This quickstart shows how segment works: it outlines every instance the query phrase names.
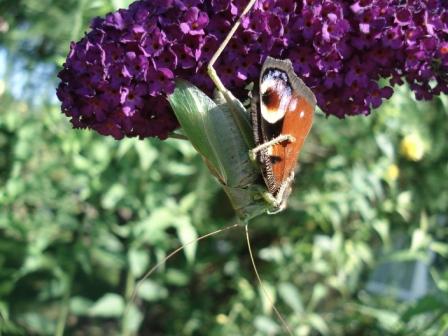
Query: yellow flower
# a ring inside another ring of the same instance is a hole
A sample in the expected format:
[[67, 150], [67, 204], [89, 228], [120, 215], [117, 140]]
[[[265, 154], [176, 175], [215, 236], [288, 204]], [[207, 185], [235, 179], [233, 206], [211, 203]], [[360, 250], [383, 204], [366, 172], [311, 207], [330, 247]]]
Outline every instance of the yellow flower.
[[416, 133], [407, 135], [403, 138], [400, 144], [400, 150], [403, 155], [408, 159], [414, 161], [418, 161], [422, 159], [424, 155], [425, 148], [424, 147], [424, 143], [420, 135]]
[[216, 316], [216, 320], [218, 324], [223, 324], [221, 325], [228, 323], [228, 317], [226, 315], [222, 314], [219, 314]]
[[390, 164], [387, 169], [385, 175], [385, 179], [389, 181], [395, 181], [399, 176], [400, 172], [399, 167], [395, 164]]

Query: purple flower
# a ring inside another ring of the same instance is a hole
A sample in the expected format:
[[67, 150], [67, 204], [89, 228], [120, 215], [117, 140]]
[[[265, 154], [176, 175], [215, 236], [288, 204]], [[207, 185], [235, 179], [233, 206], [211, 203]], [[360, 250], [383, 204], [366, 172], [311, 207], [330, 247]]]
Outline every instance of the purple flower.
[[308, 40], [312, 39], [315, 33], [321, 29], [322, 23], [321, 19], [316, 12], [320, 9], [316, 8], [304, 7], [303, 11], [301, 16], [297, 16], [295, 24], [302, 32], [304, 39]]
[[405, 42], [410, 46], [412, 46], [418, 44], [420, 40], [423, 36], [423, 29], [420, 27], [413, 27], [408, 29], [407, 29], [405, 33]]
[[139, 83], [137, 85], [129, 87], [122, 87], [120, 91], [120, 103], [122, 104], [123, 110], [124, 115], [128, 117], [132, 117], [137, 111], [143, 107], [144, 103], [142, 96], [144, 96], [147, 90], [144, 84]]
[[401, 29], [397, 26], [389, 29], [384, 32], [383, 37], [383, 44], [385, 47], [389, 47], [393, 49], [399, 49], [403, 44], [403, 38]]
[[201, 60], [204, 62], [208, 62], [212, 57], [214, 53], [217, 49], [219, 46], [219, 42], [217, 38], [213, 35], [210, 35], [205, 37], [202, 41], [202, 45], [200, 46], [201, 52]]
[[379, 88], [376, 82], [370, 82], [367, 89], [369, 90], [370, 94], [370, 95], [365, 98], [365, 101], [367, 105], [373, 107], [371, 108], [376, 108], [380, 106], [382, 102], [382, 99], [389, 99], [392, 95], [393, 91], [391, 87], [387, 87]]
[[326, 72], [324, 84], [326, 88], [330, 89], [334, 87], [341, 87], [343, 82], [343, 79], [339, 72], [334, 70], [331, 70]]
[[411, 22], [412, 18], [411, 13], [409, 9], [405, 7], [400, 7], [402, 8], [398, 8], [395, 14], [395, 19], [398, 24], [402, 26], [409, 25], [412, 21]]
[[104, 26], [107, 27], [115, 28], [117, 30], [122, 30], [126, 27], [125, 20], [123, 16], [124, 12], [124, 10], [120, 10], [118, 11], [110, 14], [105, 18], [104, 22]]
[[354, 83], [357, 88], [367, 87], [369, 75], [369, 66], [364, 63], [366, 62], [361, 62], [358, 57], [354, 57], [348, 65], [349, 69], [346, 74], [345, 79], [345, 83], [349, 86], [353, 86]]
[[151, 33], [146, 35], [141, 44], [139, 44], [140, 49], [146, 57], [151, 57], [160, 55], [163, 51], [166, 39], [166, 34], [162, 31], [160, 31], [157, 27], [150, 32]]
[[[296, 72], [315, 93], [320, 107], [326, 114], [342, 117], [349, 115], [366, 115], [393, 94], [390, 86], [380, 88], [377, 83], [380, 78], [388, 79], [391, 86], [408, 83], [418, 99], [430, 99], [435, 95], [448, 92], [448, 7], [443, 0], [420, 1], [359, 0], [354, 2], [339, 0], [259, 0], [247, 16], [216, 64], [216, 69], [224, 84], [239, 98], [247, 99], [247, 84], [258, 80], [261, 65], [267, 56], [290, 59]], [[166, 138], [178, 125], [166, 99], [173, 92], [175, 78], [183, 78], [197, 85], [210, 96], [214, 87], [206, 72], [207, 64], [246, 5], [247, 0], [141, 0], [133, 3], [129, 7], [93, 20], [90, 31], [78, 43], [72, 43], [64, 67], [59, 74], [60, 82], [57, 92], [64, 113], [70, 118], [74, 127], [93, 129], [104, 135], [111, 135], [117, 139], [129, 136]]]
[[143, 55], [139, 55], [139, 56], [134, 52], [127, 52], [126, 54], [126, 58], [125, 63], [127, 64], [126, 68], [128, 72], [130, 77], [136, 78], [137, 80], [141, 80], [146, 78], [147, 70], [148, 72], [149, 62], [148, 58]]
[[290, 59], [294, 60], [294, 64], [293, 62], [295, 72], [301, 77], [309, 77], [311, 74], [311, 69], [315, 62], [313, 62], [315, 54], [314, 54], [312, 49], [307, 47], [291, 50], [287, 57]]
[[149, 91], [148, 91], [151, 96], [157, 96], [161, 92], [174, 92], [174, 74], [170, 69], [166, 68], [160, 68], [156, 70], [152, 70], [150, 74], [148, 74]]
[[183, 20], [184, 20], [180, 25], [181, 30], [184, 34], [197, 35], [203, 35], [204, 31], [203, 29], [207, 26], [208, 22], [208, 15], [204, 12], [200, 11], [196, 6], [187, 10], [184, 15]]
[[175, 45], [173, 49], [177, 56], [178, 62], [178, 66], [182, 69], [190, 69], [195, 67], [197, 61], [194, 50], [189, 47], [185, 45]]

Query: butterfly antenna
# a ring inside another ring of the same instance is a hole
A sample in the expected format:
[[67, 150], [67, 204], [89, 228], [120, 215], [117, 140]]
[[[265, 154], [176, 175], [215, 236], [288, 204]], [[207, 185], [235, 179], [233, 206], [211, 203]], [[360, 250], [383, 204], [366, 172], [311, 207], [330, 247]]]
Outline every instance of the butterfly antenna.
[[282, 315], [276, 307], [272, 299], [262, 281], [255, 263], [251, 247], [251, 244], [249, 236], [248, 224], [246, 222], [245, 229], [246, 239], [250, 257], [253, 269], [260, 286], [266, 298], [280, 321], [282, 326], [288, 335], [293, 336], [292, 330], [291, 329]]
[[157, 270], [171, 258], [191, 244], [196, 243], [202, 240], [212, 236], [237, 227], [241, 225], [237, 223], [214, 231], [201, 236], [186, 243], [179, 247], [173, 251], [159, 262], [146, 273], [138, 282], [133, 291], [123, 316], [127, 316], [126, 315], [132, 303], [134, 302], [138, 292], [144, 281], [146, 280]]

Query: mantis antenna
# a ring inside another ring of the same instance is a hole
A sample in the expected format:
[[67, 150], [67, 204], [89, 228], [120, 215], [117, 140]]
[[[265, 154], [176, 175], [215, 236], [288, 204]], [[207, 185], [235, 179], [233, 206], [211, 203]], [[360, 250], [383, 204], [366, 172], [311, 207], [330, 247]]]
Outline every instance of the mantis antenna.
[[129, 310], [131, 305], [135, 300], [136, 296], [144, 281], [146, 280], [157, 270], [170, 259], [175, 255], [190, 245], [197, 242], [212, 236], [237, 227], [241, 224], [234, 224], [214, 231], [201, 236], [184, 244], [173, 251], [160, 261], [147, 272], [138, 282], [134, 289], [126, 307], [124, 314], [125, 317]]
[[285, 320], [282, 315], [276, 307], [266, 288], [263, 283], [256, 266], [251, 247], [248, 228], [248, 224], [246, 224], [245, 227], [245, 232], [247, 244], [251, 261], [254, 272], [261, 288], [263, 292], [269, 303], [273, 309], [276, 315], [280, 321], [284, 330], [289, 334], [287, 335], [293, 336], [291, 329]]

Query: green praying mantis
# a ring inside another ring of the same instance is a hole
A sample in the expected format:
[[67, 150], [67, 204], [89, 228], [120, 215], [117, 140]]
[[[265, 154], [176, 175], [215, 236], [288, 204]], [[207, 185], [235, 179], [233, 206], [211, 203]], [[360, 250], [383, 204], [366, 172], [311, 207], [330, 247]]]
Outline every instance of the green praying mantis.
[[[187, 137], [203, 158], [210, 171], [217, 179], [225, 191], [240, 220], [247, 224], [249, 220], [264, 213], [276, 213], [284, 209], [291, 189], [291, 184], [294, 178], [294, 168], [298, 153], [312, 123], [312, 111], [307, 111], [309, 117], [303, 119], [305, 127], [297, 130], [301, 138], [294, 149], [286, 148], [282, 154], [290, 156], [289, 170], [275, 188], [275, 177], [272, 171], [276, 169], [270, 161], [271, 157], [267, 152], [272, 152], [275, 145], [285, 142], [292, 143], [296, 141], [295, 136], [281, 133], [277, 136], [258, 143], [254, 142], [254, 120], [250, 120], [249, 115], [242, 103], [223, 85], [214, 67], [217, 60], [240, 25], [243, 18], [255, 4], [257, 0], [251, 0], [247, 5], [225, 39], [212, 57], [208, 65], [208, 74], [216, 86], [214, 101], [192, 84], [182, 80], [177, 80], [175, 92], [167, 97], [174, 112]], [[271, 64], [283, 71], [284, 81], [290, 86], [306, 99], [299, 100], [299, 96], [294, 97], [294, 92], [285, 98], [290, 106], [294, 106], [290, 114], [300, 114], [301, 118], [304, 113], [303, 107], [294, 107], [299, 104], [307, 105], [314, 110], [315, 102], [314, 95], [294, 73], [290, 62], [268, 58], [263, 68], [267, 68]], [[256, 163], [259, 152], [264, 153], [265, 164], [263, 173], [266, 184], [262, 183], [260, 166]], [[268, 77], [271, 82], [275, 82], [275, 78]], [[255, 130], [255, 137], [262, 138], [262, 133], [259, 137]], [[259, 131], [263, 133], [263, 124]], [[271, 70], [271, 75], [277, 70]], [[283, 111], [283, 117], [288, 111]], [[275, 127], [269, 124], [265, 127]], [[272, 176], [266, 177], [266, 172]]]

